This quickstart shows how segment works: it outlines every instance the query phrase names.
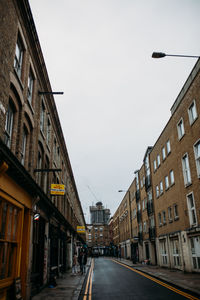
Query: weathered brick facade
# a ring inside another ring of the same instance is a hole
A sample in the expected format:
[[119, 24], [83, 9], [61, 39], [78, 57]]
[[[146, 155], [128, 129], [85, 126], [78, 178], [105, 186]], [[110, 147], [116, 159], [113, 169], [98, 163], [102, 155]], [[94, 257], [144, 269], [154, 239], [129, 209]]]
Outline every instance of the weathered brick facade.
[[[56, 273], [57, 276], [71, 266], [73, 248], [76, 247], [76, 243], [83, 243], [85, 239], [84, 235], [77, 234], [77, 225], [85, 226], [85, 221], [70, 162], [61, 126], [39, 41], [28, 1], [2, 0], [0, 4], [0, 127], [0, 215], [3, 215], [2, 224], [0, 219], [0, 228], [10, 227], [8, 214], [12, 212], [11, 219], [16, 217], [16, 223], [12, 222], [11, 227], [20, 224], [19, 233], [16, 238], [13, 259], [17, 260], [17, 264], [10, 259], [6, 259], [6, 270], [11, 269], [11, 273], [5, 272], [0, 278], [0, 299], [6, 299], [11, 292], [15, 277], [21, 277], [23, 299], [29, 299], [31, 294], [37, 293]], [[61, 184], [65, 186], [65, 194], [61, 196], [51, 195], [51, 184]], [[6, 257], [13, 257], [7, 247]], [[7, 230], [6, 232], [2, 241], [6, 240]], [[8, 244], [13, 245], [12, 237]], [[4, 251], [1, 247], [1, 259]], [[12, 232], [17, 231], [13, 227]]]
[[125, 196], [113, 217], [114, 223], [114, 235], [113, 240], [116, 245], [129, 245], [131, 242], [131, 256], [134, 261], [143, 261], [191, 272], [191, 271], [200, 272], [200, 185], [199, 181], [200, 175], [200, 136], [199, 132], [200, 124], [200, 92], [199, 88], [200, 78], [200, 60], [198, 60], [171, 109], [171, 117], [153, 147], [148, 147], [142, 167], [137, 172], [134, 180], [127, 191], [131, 194], [135, 188], [135, 197], [131, 198], [132, 232], [130, 229], [128, 234], [121, 222], [117, 223], [118, 217], [120, 221], [121, 211], [127, 196]]

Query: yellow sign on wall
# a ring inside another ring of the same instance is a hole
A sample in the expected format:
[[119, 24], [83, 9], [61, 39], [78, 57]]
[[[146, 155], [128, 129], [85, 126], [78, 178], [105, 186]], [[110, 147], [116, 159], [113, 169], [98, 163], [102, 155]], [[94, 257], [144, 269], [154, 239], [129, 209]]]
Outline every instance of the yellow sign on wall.
[[65, 185], [61, 184], [51, 184], [51, 195], [64, 195], [65, 193]]
[[80, 233], [85, 233], [85, 226], [77, 226], [77, 232]]

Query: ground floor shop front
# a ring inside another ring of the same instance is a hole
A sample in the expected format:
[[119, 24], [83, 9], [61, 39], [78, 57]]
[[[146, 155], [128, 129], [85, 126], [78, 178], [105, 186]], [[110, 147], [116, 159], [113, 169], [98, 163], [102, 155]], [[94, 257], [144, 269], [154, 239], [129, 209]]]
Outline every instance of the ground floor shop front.
[[192, 228], [185, 231], [181, 231], [162, 236], [156, 239], [157, 248], [158, 256], [158, 265], [174, 269], [179, 269], [186, 272], [200, 272], [200, 227], [195, 227], [197, 228]]

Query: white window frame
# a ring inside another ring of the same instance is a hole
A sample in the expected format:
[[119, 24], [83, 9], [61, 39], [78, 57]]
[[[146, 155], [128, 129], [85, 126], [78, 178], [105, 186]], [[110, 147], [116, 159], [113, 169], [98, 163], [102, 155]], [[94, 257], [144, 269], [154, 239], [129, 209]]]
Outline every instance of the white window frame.
[[45, 124], [45, 106], [43, 100], [41, 104], [40, 115], [40, 128], [41, 132], [43, 132], [44, 134]]
[[11, 147], [11, 143], [13, 128], [14, 115], [14, 111], [10, 103], [9, 103], [7, 112], [6, 116], [5, 129], [5, 143], [9, 149]]
[[32, 106], [33, 93], [34, 81], [34, 77], [33, 72], [31, 68], [30, 66], [28, 78], [27, 91], [27, 97], [28, 101]]
[[25, 162], [26, 149], [27, 141], [27, 135], [28, 135], [26, 130], [24, 126], [23, 130], [22, 143], [21, 159], [21, 162], [23, 166]]
[[19, 77], [20, 78], [21, 78], [22, 72], [23, 63], [24, 51], [24, 47], [21, 36], [18, 33], [18, 36], [16, 44], [15, 53], [14, 64], [14, 68], [16, 72]]
[[179, 140], [181, 140], [185, 133], [184, 126], [183, 118], [181, 118], [177, 124], [177, 128], [178, 136]]
[[193, 147], [194, 151], [195, 160], [196, 164], [197, 174], [198, 178], [200, 178], [200, 138], [194, 145]]
[[173, 219], [172, 214], [172, 207], [170, 207], [172, 206], [168, 207], [168, 219], [170, 223]]
[[164, 146], [162, 149], [162, 159], [165, 160], [166, 158], [166, 151]]
[[200, 245], [200, 238], [199, 236], [195, 236], [190, 238], [191, 254], [193, 269], [193, 270], [198, 271], [196, 270], [200, 271], [200, 255], [199, 251]]
[[168, 190], [169, 188], [169, 180], [168, 176], [169, 175], [165, 176], [165, 190]]
[[187, 204], [188, 208], [189, 216], [190, 225], [193, 227], [197, 226], [197, 214], [196, 212], [195, 201], [193, 192], [189, 193], [186, 197], [187, 197]]
[[160, 187], [160, 195], [164, 194], [163, 193], [163, 182], [161, 180], [159, 185]]
[[169, 139], [166, 144], [167, 154], [168, 156], [171, 151], [171, 148], [170, 141]]
[[182, 158], [182, 169], [183, 173], [184, 181], [185, 186], [187, 186], [191, 184], [192, 182], [190, 168], [189, 162], [189, 158], [188, 153], [185, 153]]
[[153, 163], [154, 165], [154, 171], [156, 171], [157, 167], [156, 161], [155, 159]]
[[175, 182], [174, 176], [174, 172], [172, 169], [169, 174], [170, 179], [170, 183], [172, 186]]
[[196, 102], [194, 99], [193, 101], [189, 107], [188, 109], [188, 113], [190, 125], [192, 125], [194, 123], [198, 116], [197, 113]]
[[49, 117], [47, 120], [47, 132], [46, 133], [47, 145], [50, 145], [51, 139], [51, 123]]
[[175, 220], [179, 219], [178, 209], [178, 205], [176, 204], [173, 205], [174, 214], [174, 218]]
[[162, 218], [161, 213], [158, 213], [158, 221], [160, 227], [162, 224]]
[[157, 166], [159, 167], [161, 163], [160, 159], [160, 155], [158, 153], [157, 158]]
[[180, 247], [179, 240], [177, 239], [172, 239], [171, 244], [173, 260], [174, 267], [180, 267], [181, 265]]
[[164, 211], [162, 211], [163, 223], [164, 224], [166, 224], [166, 212]]
[[156, 185], [156, 196], [158, 199], [159, 195], [159, 187], [160, 186]]
[[162, 265], [167, 265], [168, 263], [168, 258], [167, 249], [166, 240], [160, 240], [160, 248], [159, 246], [160, 250], [160, 254], [162, 259], [161, 261]]

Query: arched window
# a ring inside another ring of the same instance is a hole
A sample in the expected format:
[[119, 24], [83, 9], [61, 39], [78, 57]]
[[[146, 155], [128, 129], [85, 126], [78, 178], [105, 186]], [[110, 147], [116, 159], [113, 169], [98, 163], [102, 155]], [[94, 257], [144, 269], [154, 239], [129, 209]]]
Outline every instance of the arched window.
[[5, 143], [10, 149], [11, 147], [11, 143], [13, 128], [14, 113], [15, 111], [14, 112], [14, 107], [11, 102], [10, 100], [9, 103], [8, 108], [6, 116], [5, 131]]
[[22, 143], [21, 158], [21, 162], [24, 166], [25, 162], [26, 151], [27, 145], [27, 139], [28, 133], [26, 128], [24, 125], [22, 136]]

